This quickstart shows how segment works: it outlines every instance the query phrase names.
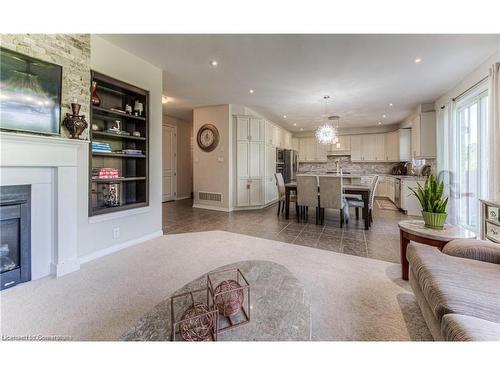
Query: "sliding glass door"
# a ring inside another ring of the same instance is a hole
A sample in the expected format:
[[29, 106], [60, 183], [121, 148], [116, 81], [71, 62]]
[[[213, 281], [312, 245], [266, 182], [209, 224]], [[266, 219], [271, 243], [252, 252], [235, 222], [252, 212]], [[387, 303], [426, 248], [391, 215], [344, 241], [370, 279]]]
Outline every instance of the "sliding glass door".
[[484, 139], [484, 134], [487, 124], [487, 113], [488, 99], [487, 90], [481, 93], [464, 99], [457, 103], [456, 116], [458, 131], [458, 137], [457, 141], [458, 147], [458, 159], [459, 166], [458, 170], [459, 178], [459, 212], [460, 224], [468, 228], [477, 232], [479, 220], [479, 203], [478, 199], [484, 192], [486, 185], [486, 176], [488, 172], [484, 160], [485, 151], [482, 146], [485, 144]]

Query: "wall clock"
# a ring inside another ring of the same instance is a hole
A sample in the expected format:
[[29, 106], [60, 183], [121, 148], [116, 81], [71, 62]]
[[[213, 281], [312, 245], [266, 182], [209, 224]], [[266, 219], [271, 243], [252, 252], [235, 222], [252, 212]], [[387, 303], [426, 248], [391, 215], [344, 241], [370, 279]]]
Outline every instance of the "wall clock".
[[219, 142], [219, 133], [217, 129], [214, 125], [210, 124], [204, 124], [199, 130], [197, 134], [197, 141], [198, 145], [202, 150], [206, 152], [210, 152], [214, 150], [217, 146]]

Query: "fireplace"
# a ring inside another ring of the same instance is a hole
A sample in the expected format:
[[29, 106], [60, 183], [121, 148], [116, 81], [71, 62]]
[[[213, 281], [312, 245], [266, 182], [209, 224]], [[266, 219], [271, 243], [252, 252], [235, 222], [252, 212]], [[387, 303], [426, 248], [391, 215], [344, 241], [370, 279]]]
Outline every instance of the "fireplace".
[[31, 185], [18, 185], [16, 186], [0, 186], [0, 290], [11, 287], [19, 283], [31, 280], [31, 236], [30, 221]]

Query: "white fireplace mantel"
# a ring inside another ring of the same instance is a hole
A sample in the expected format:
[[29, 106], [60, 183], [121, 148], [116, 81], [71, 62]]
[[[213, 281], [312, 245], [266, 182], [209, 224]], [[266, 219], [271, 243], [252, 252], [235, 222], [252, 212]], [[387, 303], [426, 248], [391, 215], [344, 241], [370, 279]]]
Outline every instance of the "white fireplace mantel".
[[[81, 147], [88, 147], [89, 141], [68, 139], [66, 138], [4, 132], [0, 132], [0, 185], [9, 185], [16, 184], [16, 180], [29, 181], [33, 168], [49, 168], [53, 171], [52, 184], [52, 197], [53, 205], [51, 214], [52, 224], [52, 241], [53, 247], [51, 265], [51, 273], [58, 277], [77, 270], [81, 267], [78, 257], [77, 228], [78, 223], [77, 174], [79, 152]], [[37, 224], [32, 222], [32, 231]]]

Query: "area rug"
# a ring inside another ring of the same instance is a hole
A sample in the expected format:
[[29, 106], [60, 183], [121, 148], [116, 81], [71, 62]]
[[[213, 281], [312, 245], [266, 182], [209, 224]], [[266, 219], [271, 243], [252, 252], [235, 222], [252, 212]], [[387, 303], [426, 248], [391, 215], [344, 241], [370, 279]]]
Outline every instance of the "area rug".
[[378, 208], [382, 210], [386, 210], [399, 211], [399, 210], [395, 204], [390, 201], [386, 199], [377, 199], [376, 202]]
[[185, 285], [211, 270], [236, 262], [255, 260], [270, 261], [286, 267], [301, 284], [308, 296], [311, 313], [311, 340], [367, 340], [371, 341], [404, 340], [430, 340], [431, 336], [426, 326], [408, 282], [401, 280], [400, 265], [392, 263], [222, 231], [208, 231], [164, 236], [142, 243], [82, 265], [81, 270], [57, 279], [47, 278], [19, 285], [1, 292], [1, 332], [10, 338], [31, 335], [39, 335], [71, 340], [119, 340], [122, 335], [136, 326], [138, 320]]

